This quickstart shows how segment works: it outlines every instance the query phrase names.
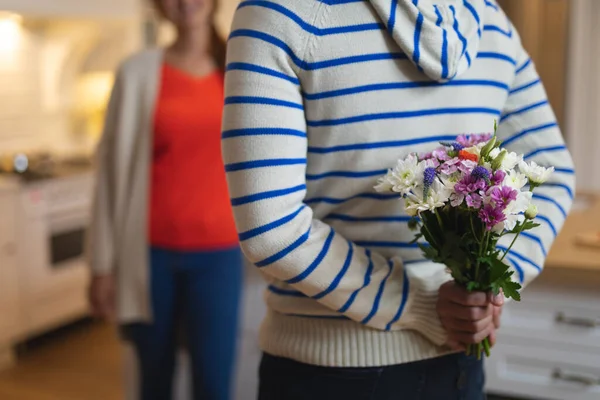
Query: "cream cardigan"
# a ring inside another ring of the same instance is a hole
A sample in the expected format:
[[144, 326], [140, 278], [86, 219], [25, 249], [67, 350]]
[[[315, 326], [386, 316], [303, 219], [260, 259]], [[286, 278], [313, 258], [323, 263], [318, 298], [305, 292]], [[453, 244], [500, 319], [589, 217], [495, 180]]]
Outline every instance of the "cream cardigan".
[[97, 177], [88, 250], [90, 265], [94, 275], [116, 273], [117, 283], [117, 315], [119, 322], [147, 321], [151, 318], [148, 288], [148, 265], [147, 204], [152, 136], [152, 119], [158, 88], [163, 50], [154, 49], [139, 53], [126, 60], [118, 70], [107, 112], [103, 135], [97, 150]]

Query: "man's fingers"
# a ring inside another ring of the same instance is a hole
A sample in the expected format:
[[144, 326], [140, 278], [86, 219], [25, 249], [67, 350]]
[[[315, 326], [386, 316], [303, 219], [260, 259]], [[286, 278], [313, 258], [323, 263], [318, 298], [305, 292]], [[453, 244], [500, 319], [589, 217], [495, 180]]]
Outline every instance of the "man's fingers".
[[447, 330], [452, 331], [464, 333], [474, 334], [480, 332], [484, 330], [493, 323], [493, 318], [491, 315], [481, 320], [473, 321], [462, 320], [451, 318], [443, 318], [442, 321]]
[[455, 284], [452, 284], [443, 286], [440, 290], [444, 290], [443, 296], [452, 302], [460, 305], [473, 307], [476, 306], [485, 306], [489, 303], [488, 298], [488, 294], [484, 292], [469, 292], [465, 289]]
[[447, 302], [445, 303], [440, 303], [438, 307], [439, 314], [448, 317], [464, 320], [471, 321], [475, 321], [484, 319], [491, 315], [493, 311], [490, 305], [483, 307], [467, 307], [455, 303]]
[[479, 332], [475, 333], [451, 332], [448, 333], [449, 339], [451, 341], [456, 341], [460, 343], [467, 344], [476, 344], [482, 342], [485, 338], [489, 336], [493, 330], [493, 326], [491, 324], [483, 330]]

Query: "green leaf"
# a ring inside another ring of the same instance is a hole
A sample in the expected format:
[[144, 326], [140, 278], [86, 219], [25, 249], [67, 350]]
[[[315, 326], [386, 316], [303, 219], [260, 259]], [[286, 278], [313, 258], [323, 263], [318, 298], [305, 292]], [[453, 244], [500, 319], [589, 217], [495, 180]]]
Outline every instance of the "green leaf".
[[417, 234], [416, 234], [413, 240], [408, 243], [410, 244], [414, 244], [418, 242], [423, 236], [423, 234], [419, 233]]
[[438, 262], [439, 262], [439, 260], [438, 251], [434, 248], [432, 246], [426, 245], [419, 243], [418, 245], [419, 247], [422, 251], [425, 257], [426, 258], [433, 261]]
[[512, 281], [503, 282], [502, 287], [505, 297], [510, 298], [512, 298], [516, 301], [520, 301], [521, 297], [519, 291], [521, 289], [521, 285], [519, 283]]
[[476, 291], [480, 289], [480, 285], [478, 282], [470, 281], [472, 282], [468, 282], [466, 286], [466, 289], [470, 292]]

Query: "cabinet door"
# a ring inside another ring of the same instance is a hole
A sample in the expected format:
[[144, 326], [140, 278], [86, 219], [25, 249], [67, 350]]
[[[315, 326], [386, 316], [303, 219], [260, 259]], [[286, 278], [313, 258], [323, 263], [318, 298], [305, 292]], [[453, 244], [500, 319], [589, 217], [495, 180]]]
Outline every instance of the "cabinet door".
[[18, 323], [20, 307], [19, 302], [19, 289], [18, 274], [16, 232], [17, 224], [17, 192], [0, 191], [0, 348], [3, 343], [9, 342], [18, 334]]

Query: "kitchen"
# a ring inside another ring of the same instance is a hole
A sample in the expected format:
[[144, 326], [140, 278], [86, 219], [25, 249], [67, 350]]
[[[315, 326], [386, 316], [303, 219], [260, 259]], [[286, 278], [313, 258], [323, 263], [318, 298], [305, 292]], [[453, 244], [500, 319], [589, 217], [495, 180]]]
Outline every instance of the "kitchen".
[[[91, 158], [100, 133], [105, 105], [112, 85], [113, 72], [121, 59], [145, 45], [170, 40], [169, 28], [159, 24], [145, 2], [133, 0], [80, 1], [72, 0], [0, 0], [0, 172], [0, 356], [0, 386], [0, 398], [23, 400], [46, 397], [19, 397], [15, 391], [3, 392], [3, 385], [35, 352], [27, 349], [28, 343], [89, 316], [86, 292], [89, 277], [83, 254], [93, 186], [93, 169]], [[600, 178], [592, 172], [600, 170], [600, 160], [595, 155], [600, 149], [600, 140], [595, 128], [600, 125], [600, 80], [592, 73], [600, 68], [600, 42], [589, 38], [600, 37], [595, 21], [600, 17], [600, 5], [593, 0], [561, 1], [551, 0], [499, 1], [512, 18], [539, 69], [577, 165], [578, 187], [576, 206], [550, 254], [543, 276], [527, 290], [527, 299], [517, 308], [508, 307], [502, 323], [512, 331], [503, 335], [488, 365], [488, 386], [490, 393], [508, 396], [558, 400], [600, 399], [600, 316], [597, 305], [600, 299], [600, 252], [596, 235], [600, 221]], [[259, 351], [256, 346], [257, 326], [264, 310], [261, 300], [262, 281], [248, 270], [238, 378], [238, 399], [252, 399]], [[222, 34], [226, 35], [235, 0], [226, 3], [218, 17]], [[113, 376], [99, 385], [120, 385], [120, 377]], [[101, 337], [114, 354], [119, 352], [118, 345]], [[181, 388], [188, 377], [179, 376]], [[121, 363], [117, 355], [111, 362]]]

